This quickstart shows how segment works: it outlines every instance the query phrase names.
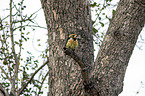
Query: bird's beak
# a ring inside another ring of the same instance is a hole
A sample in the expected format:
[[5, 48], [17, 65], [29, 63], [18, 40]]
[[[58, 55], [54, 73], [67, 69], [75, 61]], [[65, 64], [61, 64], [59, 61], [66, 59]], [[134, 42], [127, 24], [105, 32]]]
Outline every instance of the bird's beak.
[[77, 35], [75, 35], [74, 38], [77, 38]]

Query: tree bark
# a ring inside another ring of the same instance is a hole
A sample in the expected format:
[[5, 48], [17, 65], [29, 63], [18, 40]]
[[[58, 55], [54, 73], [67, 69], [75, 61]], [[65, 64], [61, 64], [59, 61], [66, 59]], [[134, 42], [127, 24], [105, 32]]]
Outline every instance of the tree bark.
[[44, 10], [44, 12], [48, 29], [49, 47], [49, 72], [50, 70], [49, 77], [49, 96], [83, 96], [84, 94], [83, 77], [82, 79], [81, 69], [78, 65], [75, 60], [74, 60], [69, 56], [65, 55], [63, 48], [67, 39], [68, 35], [72, 33], [74, 33], [81, 39], [78, 39], [79, 45], [75, 52], [79, 57], [81, 61], [87, 68], [86, 67], [87, 72], [87, 76], [86, 77], [88, 78], [91, 69], [93, 65], [94, 60], [92, 59], [94, 58], [93, 53], [94, 48], [93, 47], [93, 36], [92, 29], [90, 12], [89, 3], [87, 0], [41, 0], [42, 7]]
[[144, 25], [145, 21], [145, 5], [142, 4], [145, 4], [144, 0], [120, 0], [120, 1], [116, 10], [115, 13], [114, 13], [107, 32], [105, 37], [103, 41], [99, 51], [97, 57], [95, 61], [93, 75], [95, 77], [94, 80], [98, 80], [96, 82], [97, 88], [101, 96], [118, 96], [121, 92], [123, 88], [123, 82], [126, 69], [130, 58], [139, 35]]
[[[91, 23], [90, 14], [89, 2], [86, 0], [41, 0], [42, 7], [44, 11], [45, 16], [48, 29], [49, 55], [49, 72], [50, 70], [49, 77], [49, 96], [82, 96], [86, 95], [91, 96], [117, 96], [122, 91], [123, 85], [123, 80], [127, 66], [135, 45], [139, 34], [144, 26], [145, 20], [145, 6], [143, 0], [120, 0], [117, 8], [115, 13], [114, 13], [109, 26], [108, 30], [100, 48], [98, 55], [95, 61], [94, 66], [93, 63], [93, 44], [92, 27]], [[87, 78], [89, 78], [88, 74], [89, 75], [93, 66], [93, 72], [91, 73], [92, 87], [88, 85], [91, 91], [85, 93], [83, 83], [84, 77], [81, 73], [81, 68], [77, 64], [77, 59], [73, 56], [66, 56], [63, 49], [64, 45], [69, 34], [74, 33], [80, 37], [79, 42], [79, 46], [75, 53], [79, 56], [81, 63], [85, 65], [87, 69]], [[94, 92], [91, 90], [96, 88], [97, 92]]]

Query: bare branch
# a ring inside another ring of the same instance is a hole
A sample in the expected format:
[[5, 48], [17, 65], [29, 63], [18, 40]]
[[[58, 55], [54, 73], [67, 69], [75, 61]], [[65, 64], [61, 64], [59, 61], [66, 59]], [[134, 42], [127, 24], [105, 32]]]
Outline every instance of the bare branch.
[[35, 22], [32, 21], [35, 17], [32, 19], [31, 19], [33, 15], [37, 13], [39, 11], [40, 11], [41, 8], [39, 9], [35, 12], [33, 13], [26, 19], [21, 18], [21, 20], [17, 20], [16, 22], [16, 20], [12, 22], [15, 23], [24, 22], [29, 21], [33, 23]]
[[14, 30], [18, 29], [22, 27], [28, 27], [26, 26], [31, 27], [37, 27], [45, 29], [46, 29], [48, 28], [44, 27], [37, 25], [39, 26], [35, 25], [27, 25], [29, 24], [21, 26], [20, 26], [14, 29]]
[[6, 17], [2, 19], [2, 21], [9, 17], [11, 15], [6, 16]]
[[39, 96], [39, 92], [41, 92], [41, 89], [45, 80], [49, 73], [49, 71], [48, 71], [43, 79], [41, 84], [40, 89], [37, 96]]
[[41, 10], [41, 8], [39, 9], [35, 12], [30, 15], [30, 18], [35, 14]]
[[22, 17], [22, 20], [16, 20], [12, 22], [15, 23], [19, 23], [28, 21], [32, 21], [31, 20], [30, 18], [24, 19]]
[[43, 62], [45, 63], [37, 69], [32, 75], [31, 77], [26, 84], [25, 83], [23, 87], [22, 85], [22, 87], [18, 93], [17, 96], [19, 96], [27, 86], [31, 81], [37, 73], [38, 71], [39, 73], [39, 70], [43, 68], [45, 65], [49, 63], [49, 60], [45, 61], [47, 62]]
[[14, 8], [18, 11], [16, 12], [20, 12], [20, 11], [14, 3], [13, 1]]

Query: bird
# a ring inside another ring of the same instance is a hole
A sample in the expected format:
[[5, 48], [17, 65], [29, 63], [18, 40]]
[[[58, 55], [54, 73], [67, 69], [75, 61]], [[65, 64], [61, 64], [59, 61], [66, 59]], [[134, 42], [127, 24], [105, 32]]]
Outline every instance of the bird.
[[67, 39], [67, 40], [65, 44], [65, 48], [70, 48], [74, 51], [78, 46], [77, 35], [73, 34], [70, 34], [68, 38]]

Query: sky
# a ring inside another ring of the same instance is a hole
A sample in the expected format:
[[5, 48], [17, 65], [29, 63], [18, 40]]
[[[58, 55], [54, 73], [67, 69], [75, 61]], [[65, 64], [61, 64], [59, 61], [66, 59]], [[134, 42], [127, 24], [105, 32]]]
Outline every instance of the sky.
[[[141, 33], [139, 37], [137, 43], [135, 47], [132, 55], [129, 62], [126, 72], [124, 80], [124, 84], [123, 91], [119, 96], [145, 96], [145, 26]], [[45, 45], [46, 39], [44, 38], [47, 38], [46, 33], [47, 35], [47, 30], [45, 29], [36, 29], [35, 32], [33, 32], [30, 39], [31, 42], [27, 42], [29, 43], [24, 45], [26, 46], [31, 45], [25, 50], [30, 49], [34, 50], [33, 51], [32, 54], [36, 55], [36, 56], [41, 53], [37, 51], [41, 51], [45, 49]], [[40, 0], [26, 0], [24, 4], [27, 6], [26, 11], [29, 14], [38, 10], [41, 6]], [[37, 14], [37, 18], [34, 20], [41, 26], [47, 27], [46, 26], [45, 18], [44, 15], [43, 10], [40, 10]], [[0, 0], [0, 17], [2, 17], [7, 16], [7, 12], [3, 12], [2, 8], [3, 9], [4, 9], [9, 6], [9, 0]], [[41, 39], [41, 47], [37, 47], [38, 44], [37, 39]], [[143, 44], [140, 37], [141, 35], [144, 40]], [[96, 51], [96, 52], [100, 49], [97, 47], [95, 47]], [[93, 15], [92, 17], [94, 18]], [[136, 93], [139, 92], [138, 94]], [[33, 7], [32, 5], [33, 3]], [[40, 33], [41, 31], [41, 35]], [[43, 47], [44, 45], [44, 49]], [[112, 12], [111, 13], [112, 15]], [[42, 42], [43, 41], [45, 42]], [[36, 49], [38, 50], [35, 50]]]
[[[126, 72], [124, 80], [124, 84], [123, 91], [120, 96], [145, 96], [145, 87], [144, 89], [145, 85], [145, 43], [143, 43], [139, 44], [140, 39], [139, 37], [137, 45], [135, 46], [134, 50], [129, 62]], [[140, 36], [141, 34], [144, 38], [145, 40], [145, 28], [144, 28], [141, 33]], [[142, 46], [140, 50], [137, 46]], [[139, 92], [137, 95], [136, 93], [139, 91]]]

